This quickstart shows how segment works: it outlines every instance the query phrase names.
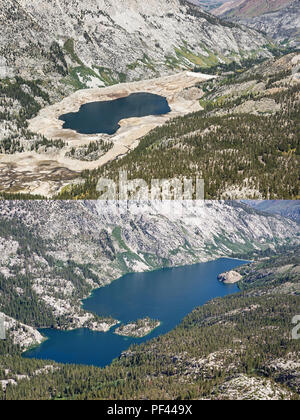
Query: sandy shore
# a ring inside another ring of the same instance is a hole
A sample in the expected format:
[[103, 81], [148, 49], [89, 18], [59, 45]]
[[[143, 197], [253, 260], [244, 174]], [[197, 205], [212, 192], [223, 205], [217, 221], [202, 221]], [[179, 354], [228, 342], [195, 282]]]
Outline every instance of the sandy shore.
[[[193, 88], [197, 83], [215, 77], [186, 71], [173, 75], [154, 79], [115, 85], [104, 88], [99, 88], [80, 90], [65, 98], [60, 102], [42, 109], [36, 117], [29, 121], [29, 130], [43, 135], [47, 138], [55, 140], [61, 139], [66, 143], [66, 147], [53, 153], [46, 154], [31, 152], [19, 153], [12, 155], [0, 155], [0, 176], [3, 180], [7, 190], [28, 192], [49, 196], [58, 191], [63, 186], [68, 184], [78, 178], [81, 171], [87, 169], [92, 170], [114, 159], [127, 153], [138, 145], [139, 139], [156, 127], [175, 117], [201, 110], [199, 99], [201, 91]], [[91, 102], [112, 100], [130, 95], [138, 92], [148, 92], [166, 97], [172, 112], [161, 116], [150, 116], [138, 118], [132, 118], [120, 121], [120, 129], [114, 134], [110, 136], [101, 134], [91, 135], [81, 134], [74, 131], [62, 128], [64, 122], [58, 119], [62, 114], [78, 111], [83, 104]], [[113, 142], [113, 147], [96, 161], [82, 161], [65, 157], [66, 153], [73, 147], [78, 147], [103, 138], [108, 139]], [[192, 88], [190, 93], [186, 94], [187, 88]]]

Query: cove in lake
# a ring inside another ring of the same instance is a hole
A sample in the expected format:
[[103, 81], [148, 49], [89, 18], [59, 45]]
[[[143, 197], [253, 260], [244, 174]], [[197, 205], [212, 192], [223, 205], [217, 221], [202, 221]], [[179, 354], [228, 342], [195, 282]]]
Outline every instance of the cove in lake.
[[246, 261], [223, 258], [215, 261], [180, 267], [163, 269], [151, 272], [128, 274], [113, 282], [108, 286], [95, 290], [90, 298], [83, 301], [83, 308], [103, 316], [110, 316], [124, 323], [148, 316], [161, 321], [161, 325], [144, 338], [123, 337], [113, 333], [115, 326], [108, 332], [96, 332], [85, 329], [79, 329], [72, 331], [60, 331], [48, 329], [39, 330], [49, 339], [36, 348], [24, 353], [25, 358], [51, 359], [58, 362], [94, 365], [103, 367], [109, 364], [133, 343], [141, 343], [172, 330], [189, 313], [196, 307], [202, 305], [212, 298], [225, 296], [239, 291], [237, 285], [225, 285], [217, 280], [218, 274], [230, 270], [247, 262]]
[[142, 117], [150, 115], [160, 115], [169, 113], [171, 110], [165, 97], [148, 93], [135, 93], [123, 98], [109, 101], [95, 102], [88, 103], [81, 106], [78, 112], [64, 114], [59, 117], [60, 120], [64, 121], [63, 128], [70, 129], [82, 134], [90, 134], [103, 133], [111, 135], [115, 133], [119, 128], [119, 124], [120, 120], [135, 117]]

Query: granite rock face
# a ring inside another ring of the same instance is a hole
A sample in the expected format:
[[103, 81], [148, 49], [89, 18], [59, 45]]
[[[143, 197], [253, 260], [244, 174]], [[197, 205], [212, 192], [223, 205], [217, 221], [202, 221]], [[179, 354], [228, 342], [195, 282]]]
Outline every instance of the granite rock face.
[[239, 282], [242, 278], [242, 276], [237, 272], [233, 270], [232, 271], [226, 272], [219, 275], [218, 278], [221, 282], [228, 284], [233, 284]]
[[263, 47], [266, 42], [265, 37], [254, 30], [227, 23], [205, 12], [199, 7], [183, 0], [150, 0], [146, 2], [135, 0], [89, 0], [85, 1], [71, 0], [48, 0], [41, 2], [37, 0], [0, 0], [0, 16], [1, 32], [0, 55], [6, 59], [6, 65], [12, 67], [25, 78], [34, 74], [38, 77], [52, 76], [71, 64], [80, 81], [88, 87], [95, 87], [115, 81], [133, 80], [170, 73], [182, 68], [190, 68], [196, 65], [223, 61], [230, 57], [249, 56], [255, 51], [263, 55], [269, 55]]
[[263, 0], [258, 0], [254, 2], [251, 0], [241, 1], [237, 1], [224, 4], [219, 8], [212, 12], [220, 17], [233, 22], [239, 22], [249, 27], [265, 33], [274, 40], [279, 43], [287, 44], [291, 47], [300, 47], [300, 1], [296, 0], [292, 1], [288, 0], [279, 0], [271, 3]]

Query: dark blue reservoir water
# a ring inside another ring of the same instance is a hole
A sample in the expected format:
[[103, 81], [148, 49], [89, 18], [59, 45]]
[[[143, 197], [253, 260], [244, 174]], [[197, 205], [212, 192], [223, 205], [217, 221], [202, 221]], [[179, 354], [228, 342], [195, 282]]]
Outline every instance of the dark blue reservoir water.
[[237, 292], [239, 288], [235, 285], [226, 285], [217, 281], [217, 276], [222, 272], [230, 270], [246, 262], [244, 261], [223, 258], [215, 261], [188, 266], [164, 269], [144, 273], [128, 274], [110, 284], [106, 287], [98, 289], [87, 299], [83, 303], [84, 309], [91, 311], [104, 316], [109, 315], [124, 323], [148, 316], [161, 321], [161, 325], [146, 337], [140, 339], [119, 336], [113, 333], [115, 327], [106, 333], [80, 329], [72, 331], [59, 331], [48, 329], [40, 330], [49, 339], [40, 346], [24, 354], [24, 357], [54, 360], [58, 362], [96, 365], [104, 366], [109, 364], [133, 343], [140, 343], [167, 332], [174, 328], [189, 313], [196, 307], [215, 297], [220, 297]]
[[150, 115], [160, 115], [165, 114], [171, 111], [166, 98], [158, 95], [147, 93], [135, 93], [123, 98], [109, 101], [95, 102], [88, 103], [81, 106], [78, 112], [64, 114], [59, 117], [60, 120], [64, 121], [63, 128], [75, 130], [79, 133], [86, 134], [106, 133], [110, 135], [115, 133], [120, 126], [119, 121], [123, 119], [134, 117], [142, 117]]

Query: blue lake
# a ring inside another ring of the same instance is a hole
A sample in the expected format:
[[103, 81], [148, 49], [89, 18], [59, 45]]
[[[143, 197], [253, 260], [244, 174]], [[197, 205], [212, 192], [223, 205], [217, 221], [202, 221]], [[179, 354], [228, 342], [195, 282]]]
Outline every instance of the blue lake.
[[49, 339], [33, 350], [24, 353], [24, 357], [54, 360], [58, 362], [95, 365], [104, 367], [109, 364], [133, 343], [140, 343], [162, 334], [166, 333], [179, 324], [182, 319], [196, 307], [202, 305], [211, 299], [217, 297], [221, 297], [239, 291], [237, 285], [226, 285], [217, 281], [217, 276], [222, 272], [227, 271], [247, 262], [239, 260], [224, 258], [214, 261], [187, 266], [163, 269], [151, 272], [130, 274], [126, 275], [103, 288], [98, 289], [87, 299], [83, 303], [83, 308], [103, 316], [109, 315], [124, 323], [148, 316], [161, 321], [161, 325], [146, 337], [140, 339], [119, 336], [113, 333], [115, 327], [106, 333], [100, 332], [94, 332], [87, 329], [79, 329], [72, 331], [59, 331], [48, 329], [39, 330]]
[[110, 135], [115, 133], [118, 129], [120, 120], [133, 117], [142, 117], [150, 115], [162, 115], [170, 112], [171, 110], [165, 97], [148, 93], [135, 93], [123, 98], [109, 101], [95, 102], [88, 103], [81, 106], [78, 112], [64, 114], [59, 117], [60, 120], [64, 121], [63, 128], [67, 129], [71, 129], [83, 134], [88, 134], [105, 133]]

